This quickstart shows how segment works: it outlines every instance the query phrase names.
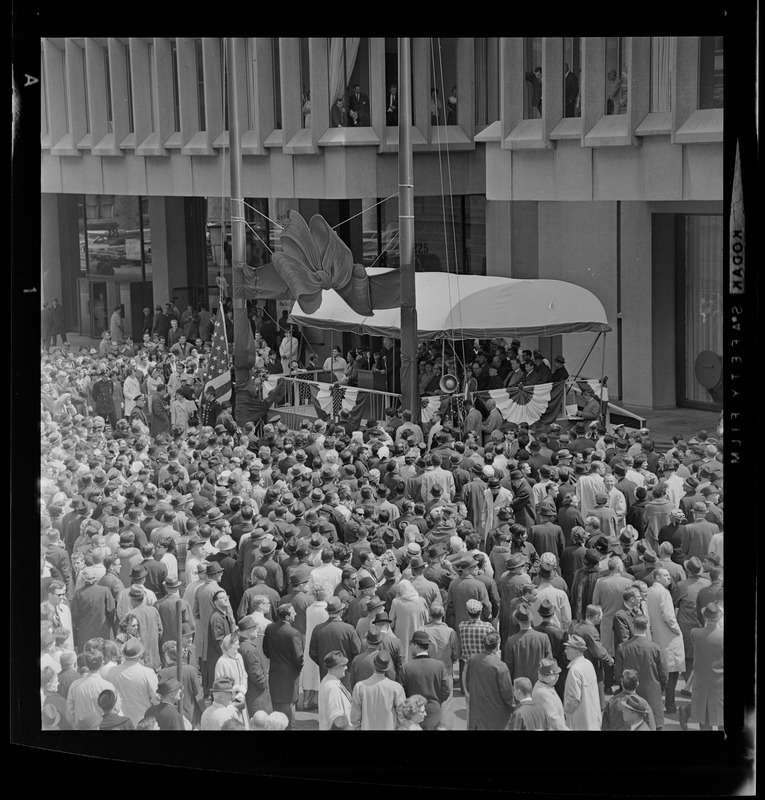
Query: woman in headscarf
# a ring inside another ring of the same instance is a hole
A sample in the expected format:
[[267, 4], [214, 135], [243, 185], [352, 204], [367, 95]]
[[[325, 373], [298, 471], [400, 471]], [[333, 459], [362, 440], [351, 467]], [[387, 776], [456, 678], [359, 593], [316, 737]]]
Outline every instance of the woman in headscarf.
[[[234, 704], [243, 703], [247, 687], [247, 674], [242, 657], [239, 651], [240, 645], [238, 633], [232, 633], [225, 636], [221, 643], [222, 652], [215, 666], [214, 677], [216, 681], [223, 678], [229, 678], [233, 684], [234, 698]], [[249, 717], [247, 711], [246, 704], [238, 710], [241, 720], [245, 725], [249, 727]]]
[[410, 580], [402, 579], [398, 585], [398, 594], [392, 601], [390, 612], [390, 617], [393, 631], [401, 642], [402, 662], [408, 661], [411, 635], [417, 630], [424, 627], [429, 621], [429, 613], [426, 601], [419, 595]]

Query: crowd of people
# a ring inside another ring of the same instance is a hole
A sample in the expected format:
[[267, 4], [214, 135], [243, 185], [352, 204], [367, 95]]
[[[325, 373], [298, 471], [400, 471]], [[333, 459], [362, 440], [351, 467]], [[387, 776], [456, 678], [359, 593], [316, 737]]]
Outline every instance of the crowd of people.
[[[336, 421], [305, 419], [293, 430], [280, 421], [239, 423], [233, 407], [203, 392], [210, 337], [200, 322], [172, 310], [166, 332], [143, 330], [141, 345], [107, 335], [97, 350], [44, 343], [41, 358], [41, 724], [44, 730], [261, 730], [294, 728], [297, 709], [317, 717], [319, 730], [661, 730], [672, 717], [683, 727], [722, 728], [723, 532], [723, 442], [701, 431], [658, 453], [649, 430], [605, 429], [596, 400], [574, 426], [510, 424], [491, 406], [485, 416], [468, 400], [461, 420], [437, 413], [430, 424], [419, 424], [410, 410], [391, 405], [380, 419], [355, 426], [342, 411]], [[561, 377], [564, 361], [551, 365], [538, 353], [494, 342], [475, 348], [467, 362], [479, 388], [508, 383], [520, 369], [527, 383]], [[459, 369], [453, 357], [425, 344], [418, 355], [422, 376]], [[395, 348], [386, 344], [377, 368], [396, 371]], [[275, 363], [286, 334], [265, 355]], [[466, 721], [456, 713], [456, 698], [464, 699]], [[377, 355], [360, 350], [360, 363]]]

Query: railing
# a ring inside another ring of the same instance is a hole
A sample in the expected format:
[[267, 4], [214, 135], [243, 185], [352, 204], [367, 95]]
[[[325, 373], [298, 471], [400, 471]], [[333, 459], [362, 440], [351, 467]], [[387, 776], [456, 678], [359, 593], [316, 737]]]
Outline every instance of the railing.
[[292, 423], [297, 422], [296, 428], [302, 419], [315, 419], [317, 415], [313, 400], [312, 385], [329, 391], [332, 398], [332, 411], [328, 412], [333, 421], [338, 421], [346, 389], [353, 388], [363, 400], [362, 419], [383, 419], [385, 409], [393, 405], [397, 405], [401, 395], [383, 391], [349, 386], [338, 382], [327, 383], [296, 376], [280, 376], [285, 385], [285, 397], [282, 405], [275, 406], [273, 410], [283, 416], [288, 415], [284, 423], [293, 428]]

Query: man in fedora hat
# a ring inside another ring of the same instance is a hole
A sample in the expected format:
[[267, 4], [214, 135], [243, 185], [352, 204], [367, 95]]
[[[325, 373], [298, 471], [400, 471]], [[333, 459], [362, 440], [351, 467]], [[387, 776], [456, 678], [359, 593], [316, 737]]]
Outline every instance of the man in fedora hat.
[[446, 607], [446, 623], [457, 630], [460, 622], [468, 619], [467, 604], [468, 600], [473, 599], [480, 601], [483, 607], [483, 616], [487, 619], [491, 618], [491, 602], [485, 585], [476, 578], [477, 563], [471, 555], [463, 555], [455, 564], [459, 576], [451, 581], [447, 592]]
[[251, 617], [246, 617], [238, 622], [238, 632], [240, 644], [239, 654], [241, 655], [247, 675], [247, 685], [245, 699], [248, 714], [251, 718], [257, 710], [262, 710], [269, 713], [273, 710], [269, 693], [265, 661], [259, 640], [261, 635], [257, 622]]
[[98, 637], [110, 639], [113, 635], [114, 627], [116, 623], [115, 604], [111, 591], [106, 587], [97, 584], [98, 577], [91, 567], [85, 567], [80, 573], [83, 582], [81, 586], [74, 591], [70, 603], [70, 607], [75, 645], [80, 652], [87, 640]]
[[660, 648], [647, 638], [648, 619], [639, 613], [633, 620], [634, 635], [628, 640], [617, 647], [614, 670], [616, 680], [621, 681], [623, 670], [630, 669], [636, 670], [639, 682], [637, 693], [648, 702], [653, 712], [657, 730], [661, 730], [664, 724], [664, 714], [663, 693], [667, 683], [667, 671], [663, 661]]
[[[361, 640], [364, 638], [367, 632], [374, 624], [375, 617], [380, 613], [383, 613], [385, 609], [385, 603], [381, 598], [376, 595], [372, 595], [368, 600], [366, 604], [366, 615], [357, 621], [355, 628]], [[346, 618], [344, 621], [349, 622]]]
[[645, 705], [637, 695], [628, 694], [621, 702], [623, 718], [628, 730], [633, 731], [650, 731], [651, 727], [648, 723], [648, 717], [651, 709]]
[[161, 618], [155, 606], [146, 605], [144, 587], [136, 584], [131, 587], [128, 594], [131, 605], [129, 613], [134, 617], [138, 625], [139, 636], [145, 647], [144, 663], [155, 671], [162, 667], [159, 649], [159, 642], [163, 631]]
[[513, 618], [519, 627], [518, 632], [509, 636], [504, 646], [502, 653], [503, 660], [507, 666], [512, 679], [523, 677], [529, 678], [532, 683], [536, 682], [539, 663], [543, 658], [552, 658], [552, 652], [550, 640], [546, 634], [533, 629], [533, 611], [527, 602], [520, 602], [513, 613]]
[[[217, 562], [221, 567], [223, 571], [220, 577], [220, 586], [227, 591], [233, 609], [237, 609], [244, 593], [244, 589], [241, 569], [236, 559], [237, 544], [230, 535], [224, 534], [217, 539], [215, 546], [218, 552], [207, 557], [209, 563]], [[276, 565], [279, 570], [281, 576], [281, 568]]]
[[422, 724], [422, 729], [434, 729], [442, 720], [441, 705], [450, 698], [452, 690], [452, 679], [451, 672], [441, 660], [430, 657], [429, 652], [431, 641], [426, 631], [417, 629], [411, 636], [412, 657], [401, 669], [400, 681], [408, 698], [416, 694], [424, 697], [426, 701], [426, 717]]
[[332, 651], [324, 657], [324, 663], [327, 673], [320, 683], [318, 704], [319, 730], [348, 730], [350, 726], [352, 697], [342, 680], [348, 669], [348, 659], [339, 651]]
[[630, 729], [625, 720], [622, 710], [622, 705], [628, 696], [634, 697], [635, 704], [641, 705], [645, 712], [646, 723], [651, 730], [657, 730], [651, 707], [636, 691], [639, 684], [637, 672], [631, 669], [623, 670], [621, 678], [621, 688], [607, 702], [603, 712], [602, 725], [601, 731], [625, 731]]
[[387, 651], [381, 649], [373, 658], [374, 675], [357, 683], [353, 688], [351, 710], [351, 725], [354, 730], [395, 730], [402, 722], [401, 710], [406, 698], [403, 687], [385, 675], [391, 664], [391, 657]]
[[182, 583], [176, 578], [167, 578], [164, 582], [166, 593], [162, 598], [157, 601], [155, 606], [159, 614], [162, 625], [162, 632], [160, 638], [160, 647], [167, 641], [177, 639], [178, 617], [178, 608], [181, 608], [181, 624], [186, 623], [190, 625], [193, 630], [195, 624], [190, 603], [180, 596], [180, 590]]
[[[684, 680], [688, 685], [693, 669], [694, 655], [691, 631], [701, 626], [697, 614], [697, 603], [699, 592], [710, 585], [709, 579], [702, 575], [703, 568], [701, 560], [694, 556], [686, 560], [683, 564], [687, 577], [677, 584], [672, 595], [677, 622], [683, 635], [683, 640], [686, 666]], [[681, 690], [681, 694], [690, 694], [685, 690]]]
[[580, 637], [572, 634], [564, 644], [564, 652], [569, 664], [564, 695], [564, 709], [570, 730], [601, 730], [601, 706], [595, 670], [591, 662], [584, 657], [588, 644]]
[[586, 609], [592, 602], [595, 586], [601, 574], [600, 567], [600, 556], [597, 550], [589, 547], [584, 552], [584, 565], [575, 572], [570, 588], [571, 607], [573, 620], [582, 621], [586, 618]]
[[233, 683], [230, 678], [224, 677], [215, 680], [211, 685], [212, 703], [202, 714], [200, 725], [201, 731], [218, 731], [227, 720], [240, 718], [239, 709], [234, 702], [235, 691]]
[[295, 611], [291, 605], [283, 604], [278, 607], [275, 621], [266, 628], [263, 640], [263, 653], [269, 660], [269, 690], [274, 710], [284, 712], [290, 720], [290, 727], [294, 725], [295, 705], [299, 695], [298, 682], [303, 665], [303, 657], [304, 647], [301, 635], [293, 626]]
[[680, 708], [680, 726], [686, 731], [690, 716], [697, 721], [701, 730], [710, 730], [715, 726], [719, 731], [724, 729], [723, 679], [723, 631], [721, 625], [723, 614], [721, 605], [715, 601], [704, 606], [703, 614], [706, 626], [690, 631], [694, 650], [694, 677], [691, 694], [691, 704]]
[[146, 712], [153, 704], [157, 687], [157, 676], [154, 670], [144, 665], [141, 660], [146, 648], [140, 638], [130, 638], [124, 646], [122, 653], [122, 663], [113, 666], [106, 675], [107, 679], [113, 684], [121, 699], [122, 709], [123, 714], [130, 718], [135, 726], [142, 719]]
[[361, 621], [368, 613], [368, 605], [373, 599], [379, 600], [376, 596], [376, 591], [377, 585], [375, 579], [368, 576], [363, 576], [358, 582], [358, 591], [357, 596], [351, 599], [346, 609], [344, 609], [343, 616], [344, 621], [356, 629]]
[[614, 615], [612, 621], [612, 631], [614, 658], [618, 650], [619, 645], [628, 640], [634, 635], [634, 629], [633, 620], [641, 613], [642, 595], [640, 590], [637, 586], [629, 585], [622, 594], [622, 606]]
[[658, 556], [654, 550], [647, 548], [638, 558], [638, 563], [633, 566], [628, 568], [627, 572], [632, 574], [635, 580], [645, 580], [645, 577], [654, 571], [658, 566]]
[[[372, 624], [367, 628], [362, 641], [362, 652], [355, 656], [350, 666], [349, 673], [349, 684], [352, 691], [356, 684], [371, 677], [375, 673], [373, 661], [379, 651], [385, 649], [388, 654], [392, 655], [385, 647], [385, 636], [376, 624]], [[389, 665], [385, 672], [386, 676], [392, 680], [397, 680], [398, 674], [395, 660], [391, 657]]]
[[207, 567], [204, 574], [199, 573], [203, 583], [195, 592], [192, 605], [192, 612], [195, 622], [195, 637], [194, 642], [200, 663], [200, 669], [204, 694], [206, 698], [209, 693], [214, 674], [208, 667], [208, 655], [210, 632], [210, 619], [215, 609], [213, 598], [215, 594], [219, 589], [219, 580], [223, 571], [221, 566], [216, 562], [211, 562]]
[[177, 709], [177, 705], [183, 694], [183, 687], [180, 681], [175, 676], [168, 676], [159, 681], [157, 688], [157, 692], [160, 702], [146, 710], [145, 717], [156, 719], [160, 729], [164, 731], [183, 731], [191, 728], [191, 723], [187, 721]]
[[545, 711], [550, 730], [570, 730], [566, 724], [562, 697], [563, 691], [557, 689], [558, 684], [564, 679], [561, 668], [555, 658], [548, 658], [540, 661], [537, 681], [532, 688], [531, 697], [538, 706]]
[[[327, 600], [326, 610], [329, 617], [326, 621], [316, 626], [312, 631], [308, 649], [309, 656], [319, 666], [321, 679], [326, 673], [323, 664], [324, 656], [333, 651], [341, 651], [350, 662], [357, 655], [361, 652], [361, 642], [355, 628], [349, 624], [342, 621], [343, 605], [339, 597], [333, 596]], [[346, 687], [350, 690], [350, 677], [346, 674], [342, 679]]]

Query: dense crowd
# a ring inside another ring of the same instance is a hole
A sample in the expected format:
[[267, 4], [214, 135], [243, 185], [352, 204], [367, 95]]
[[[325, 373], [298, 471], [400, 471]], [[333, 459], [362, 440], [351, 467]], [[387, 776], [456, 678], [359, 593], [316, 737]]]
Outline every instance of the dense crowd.
[[[430, 424], [417, 424], [409, 410], [390, 407], [383, 418], [355, 427], [343, 411], [336, 422], [306, 419], [293, 431], [280, 421], [239, 423], [231, 403], [220, 404], [202, 389], [210, 338], [178, 336], [174, 343], [147, 329], [140, 346], [106, 335], [100, 348], [43, 347], [41, 383], [41, 716], [43, 729], [261, 730], [294, 728], [296, 709], [317, 715], [319, 730], [454, 729], [466, 726], [455, 712], [456, 698], [463, 698], [470, 730], [661, 730], [674, 714], [681, 727], [722, 728], [723, 508], [722, 442], [701, 432], [657, 453], [649, 430], [605, 429], [598, 408], [571, 428], [507, 424], [493, 407], [486, 416], [468, 401], [461, 419], [437, 413]], [[493, 342], [476, 348], [467, 362], [477, 381], [506, 384], [518, 370], [550, 377], [553, 368], [542, 359]], [[439, 347], [422, 347], [419, 358], [421, 375], [442, 374]], [[279, 358], [264, 347], [256, 372]]]

